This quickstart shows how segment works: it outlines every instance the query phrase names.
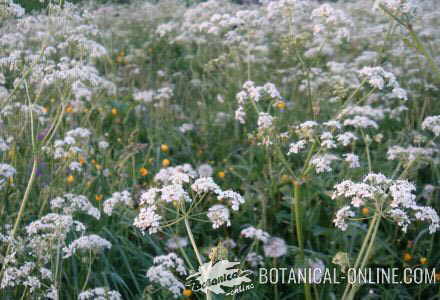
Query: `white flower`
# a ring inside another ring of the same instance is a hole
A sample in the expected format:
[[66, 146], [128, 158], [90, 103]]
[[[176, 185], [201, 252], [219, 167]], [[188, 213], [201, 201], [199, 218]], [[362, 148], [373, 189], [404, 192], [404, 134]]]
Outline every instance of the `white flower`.
[[264, 260], [262, 256], [257, 254], [256, 252], [251, 252], [247, 254], [245, 260], [249, 263], [251, 267], [256, 267], [261, 266], [265, 263], [263, 263]]
[[420, 206], [416, 207], [412, 207], [412, 209], [416, 211], [415, 216], [416, 219], [422, 221], [427, 221], [430, 223], [429, 228], [429, 232], [432, 234], [439, 230], [440, 228], [440, 219], [437, 213], [433, 208], [424, 206]]
[[14, 176], [16, 172], [15, 168], [11, 166], [8, 164], [0, 163], [0, 190], [2, 189], [8, 178]]
[[85, 226], [81, 223], [77, 221], [74, 221], [71, 215], [62, 215], [54, 213], [50, 213], [33, 222], [26, 226], [26, 231], [28, 235], [38, 235], [42, 236], [44, 235], [53, 234], [63, 239], [68, 232], [72, 230], [79, 231], [85, 231]]
[[273, 117], [269, 114], [267, 113], [261, 112], [259, 113], [258, 122], [258, 130], [261, 131], [268, 129], [272, 126], [273, 121]]
[[115, 206], [119, 204], [123, 204], [129, 207], [133, 207], [133, 201], [130, 192], [126, 191], [121, 191], [123, 192], [113, 192], [112, 197], [104, 201], [103, 208], [104, 213], [110, 216], [112, 213]]
[[172, 252], [167, 255], [158, 256], [154, 258], [153, 263], [154, 265], [148, 269], [147, 274], [147, 278], [153, 283], [159, 284], [163, 288], [168, 289], [173, 295], [176, 298], [181, 295], [182, 291], [185, 287], [177, 278], [172, 272], [176, 272], [180, 275], [183, 276], [187, 274], [184, 264], [183, 260], [176, 255], [176, 254]]
[[71, 215], [77, 212], [83, 212], [99, 220], [101, 215], [99, 210], [92, 205], [86, 196], [73, 194], [68, 192], [61, 197], [57, 197], [50, 202], [52, 210], [57, 209], [61, 209], [64, 214]]
[[320, 137], [321, 141], [321, 146], [324, 148], [329, 149], [336, 148], [337, 146], [333, 139], [333, 136], [331, 132], [325, 131], [327, 132], [323, 132]]
[[393, 14], [398, 16], [405, 15], [410, 15], [415, 14], [415, 13], [417, 9], [417, 2], [413, 0], [376, 0], [373, 6], [373, 10], [375, 10], [381, 6], [382, 6], [388, 10]]
[[141, 199], [140, 204], [143, 205], [151, 205], [155, 203], [156, 202], [156, 198], [160, 191], [160, 189], [156, 188], [151, 188], [145, 192], [141, 194], [140, 201]]
[[339, 143], [340, 143], [344, 146], [347, 146], [352, 142], [358, 139], [357, 138], [352, 132], [345, 132], [343, 133], [338, 135], [336, 139], [337, 139]]
[[[2, 279], [0, 285], [0, 289], [4, 289], [8, 287], [15, 287], [25, 283], [31, 275], [31, 273], [35, 268], [36, 266], [34, 262], [27, 262], [18, 268], [16, 267], [11, 267], [5, 268]], [[37, 286], [40, 282], [34, 282], [33, 286]], [[30, 286], [32, 282], [28, 282], [27, 285]]]
[[98, 147], [103, 150], [107, 149], [109, 147], [109, 143], [106, 141], [101, 141], [98, 143]]
[[204, 193], [211, 192], [220, 193], [221, 191], [220, 187], [215, 183], [212, 177], [202, 177], [195, 180], [195, 181], [191, 186], [192, 190], [199, 194]]
[[355, 116], [354, 118], [350, 119], [346, 119], [344, 122], [344, 126], [352, 126], [356, 128], [370, 128], [378, 129], [378, 125], [375, 121], [368, 118], [369, 117], [361, 116]]
[[348, 218], [356, 216], [354, 212], [350, 210], [350, 206], [345, 206], [338, 210], [338, 211], [336, 214], [336, 216], [333, 221], [336, 227], [343, 231], [345, 231], [346, 230], [348, 225], [347, 226], [346, 219]]
[[175, 249], [184, 248], [188, 246], [188, 240], [186, 237], [182, 237], [176, 236], [169, 239], [168, 240], [166, 244], [167, 248], [174, 250]]
[[252, 226], [246, 228], [241, 231], [240, 235], [247, 238], [259, 240], [263, 242], [263, 243], [267, 242], [270, 237], [269, 233], [266, 232], [260, 229], [258, 229]]
[[187, 133], [185, 132], [193, 131], [194, 129], [194, 125], [190, 123], [186, 123], [182, 124], [179, 128], [179, 131], [182, 133]]
[[81, 164], [78, 162], [71, 162], [69, 166], [69, 169], [72, 171], [76, 171], [80, 172], [81, 170]]
[[344, 160], [348, 163], [350, 168], [356, 168], [360, 167], [359, 158], [358, 156], [352, 153], [346, 153], [348, 154], [343, 154]]
[[235, 112], [235, 119], [239, 121], [241, 124], [245, 124], [245, 120], [246, 114], [243, 107], [241, 106], [239, 106]]
[[225, 190], [227, 191], [222, 191], [218, 193], [218, 200], [222, 201], [223, 200], [229, 200], [230, 202], [231, 208], [235, 211], [239, 210], [239, 206], [245, 202], [244, 198], [238, 193], [231, 190]]
[[164, 184], [168, 184], [172, 183], [179, 184], [188, 183], [197, 176], [197, 172], [193, 169], [191, 165], [187, 164], [180, 165], [173, 167], [169, 167], [161, 169], [154, 177], [154, 181]]
[[211, 177], [213, 173], [213, 168], [208, 164], [203, 164], [199, 166], [197, 170], [200, 177]]
[[95, 253], [100, 252], [106, 249], [110, 249], [112, 245], [109, 241], [97, 235], [91, 234], [93, 235], [83, 236], [75, 240], [67, 247], [62, 250], [65, 252], [64, 258], [68, 258], [74, 254], [78, 251], [85, 251], [89, 250], [95, 252]]
[[216, 229], [225, 224], [227, 225], [225, 226], [229, 226], [231, 225], [230, 218], [230, 213], [228, 208], [223, 205], [219, 204], [210, 207], [207, 214], [207, 215], [210, 220], [213, 224], [212, 225], [213, 229]]
[[355, 183], [350, 180], [346, 180], [339, 184], [335, 185], [335, 191], [332, 198], [340, 197], [344, 197], [351, 200], [351, 205], [346, 205], [338, 211], [334, 220], [335, 225], [343, 230], [346, 230], [345, 218], [354, 216], [354, 212], [351, 210], [351, 206], [356, 207], [369, 203], [376, 205], [376, 201], [381, 201], [382, 209], [385, 214], [391, 217], [405, 233], [408, 226], [414, 219], [427, 222], [429, 223], [429, 232], [433, 233], [440, 229], [440, 220], [438, 215], [433, 208], [425, 206], [419, 206], [416, 202], [416, 196], [413, 194], [416, 189], [415, 185], [405, 180], [396, 180], [390, 179], [382, 174], [369, 173], [364, 178], [363, 183]]
[[284, 240], [280, 238], [276, 237], [270, 237], [265, 243], [263, 249], [264, 247], [264, 252], [265, 256], [270, 257], [276, 258], [279, 257], [286, 255], [287, 251], [287, 246]]
[[366, 77], [371, 86], [372, 86], [380, 90], [381, 90], [387, 85], [392, 87], [397, 85], [396, 79], [394, 75], [392, 73], [388, 72], [387, 72], [380, 67], [363, 67], [359, 72], [360, 75]]
[[401, 227], [402, 231], [405, 233], [407, 232], [407, 228], [411, 221], [409, 217], [406, 213], [406, 212], [401, 209], [395, 208], [388, 211], [388, 215], [396, 222], [399, 227]]
[[309, 163], [315, 167], [316, 173], [329, 172], [333, 171], [332, 170], [331, 166], [332, 161], [340, 159], [336, 156], [331, 154], [325, 154], [321, 155], [314, 155]]
[[140, 102], [147, 103], [151, 103], [153, 100], [154, 95], [154, 91], [152, 90], [147, 90], [145, 91], [140, 91], [133, 94], [133, 99]]
[[375, 189], [369, 185], [365, 183], [355, 183], [350, 180], [344, 180], [344, 181], [334, 186], [335, 190], [332, 197], [334, 199], [338, 197], [343, 197], [351, 199], [351, 204], [355, 207], [359, 207], [364, 204], [366, 200], [374, 200], [374, 195]]
[[161, 191], [161, 195], [160, 199], [166, 202], [172, 202], [177, 201], [177, 202], [181, 201], [185, 201], [189, 202], [192, 201], [192, 200], [181, 184], [173, 184], [165, 186], [159, 191]]
[[440, 115], [436, 115], [438, 116], [432, 116], [426, 117], [422, 123], [421, 128], [425, 130], [429, 130], [433, 132], [436, 137], [439, 136], [440, 136]]
[[135, 226], [144, 231], [148, 230], [150, 235], [151, 234], [155, 233], [158, 231], [159, 227], [159, 222], [162, 218], [161, 216], [156, 213], [156, 208], [157, 209], [155, 205], [152, 205], [148, 207], [141, 207], [138, 215], [135, 219], [134, 222], [134, 226]]
[[326, 127], [337, 129], [341, 129], [342, 126], [340, 122], [336, 120], [330, 120], [328, 121], [323, 123], [323, 125], [328, 126]]
[[434, 148], [424, 147], [419, 147], [409, 146], [405, 148], [397, 145], [389, 148], [387, 152], [387, 160], [400, 160], [404, 162], [409, 162], [414, 161], [417, 159], [424, 159], [422, 160], [432, 161], [434, 154], [439, 152], [439, 150]]
[[123, 299], [121, 295], [118, 291], [112, 290], [107, 289], [109, 288], [100, 287], [96, 287], [98, 288], [91, 289], [81, 292], [78, 296], [78, 300], [121, 300]]
[[311, 270], [311, 275], [312, 275], [310, 279], [312, 281], [309, 283], [317, 284], [321, 283], [321, 280], [325, 273], [325, 265], [323, 261], [319, 259], [315, 258], [316, 259], [308, 259], [307, 262]]
[[289, 147], [289, 151], [288, 151], [287, 155], [294, 154], [296, 154], [303, 150], [306, 146], [307, 145], [307, 141], [305, 140], [299, 140], [299, 141], [295, 143], [291, 143]]

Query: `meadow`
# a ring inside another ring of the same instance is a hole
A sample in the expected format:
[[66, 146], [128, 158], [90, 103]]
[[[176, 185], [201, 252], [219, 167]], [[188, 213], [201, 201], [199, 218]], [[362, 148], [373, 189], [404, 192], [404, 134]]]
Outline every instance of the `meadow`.
[[[440, 103], [440, 5], [437, 0], [388, 0], [323, 2], [300, 0], [272, 0], [238, 4], [223, 0], [200, 2], [170, 0], [136, 1], [126, 4], [87, 2], [48, 2], [39, 10], [28, 11], [10, 0], [0, 3], [0, 299], [110, 300], [129, 299], [307, 299], [440, 299], [439, 285], [428, 282], [374, 283], [322, 283], [316, 276], [301, 284], [258, 284], [259, 268], [330, 269], [340, 277], [347, 275], [347, 269], [388, 268], [429, 271], [440, 282], [439, 219], [440, 199]], [[199, 266], [226, 260], [239, 263], [240, 269], [250, 270], [254, 288], [229, 296], [210, 290], [198, 291], [188, 284], [187, 277], [200, 271]]]

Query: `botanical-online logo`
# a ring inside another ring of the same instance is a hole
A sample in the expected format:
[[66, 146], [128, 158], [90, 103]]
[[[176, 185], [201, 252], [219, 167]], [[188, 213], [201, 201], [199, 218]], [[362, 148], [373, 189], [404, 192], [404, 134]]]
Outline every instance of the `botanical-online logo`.
[[[215, 263], [207, 262], [200, 266], [198, 272], [191, 275], [187, 278], [187, 285], [190, 286], [193, 291], [202, 291], [206, 293], [209, 291], [218, 294], [232, 295], [247, 290], [254, 288], [253, 283], [242, 286], [243, 283], [250, 283], [251, 279], [247, 276], [251, 276], [251, 271], [247, 270], [243, 271], [233, 267], [240, 264], [240, 262], [230, 262], [227, 260], [221, 260]], [[224, 290], [224, 286], [231, 289]]]

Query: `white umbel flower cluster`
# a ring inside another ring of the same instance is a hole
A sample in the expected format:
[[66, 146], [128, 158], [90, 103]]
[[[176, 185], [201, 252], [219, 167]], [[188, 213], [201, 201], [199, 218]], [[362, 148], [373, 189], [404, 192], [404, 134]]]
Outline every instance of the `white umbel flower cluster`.
[[306, 145], [307, 145], [307, 141], [305, 140], [300, 140], [296, 142], [290, 144], [288, 153], [286, 154], [289, 155], [293, 154], [297, 154], [300, 152], [304, 149], [305, 149]]
[[272, 237], [268, 239], [268, 240], [264, 245], [264, 253], [266, 257], [270, 257], [275, 258], [280, 257], [286, 255], [287, 251], [287, 246], [285, 240], [277, 237]]
[[141, 208], [138, 215], [135, 219], [133, 225], [144, 231], [148, 230], [149, 234], [152, 234], [157, 232], [160, 226], [160, 220], [163, 218], [155, 212], [157, 208], [156, 205], [151, 205], [147, 207], [141, 207]]
[[438, 116], [432, 116], [426, 117], [422, 123], [421, 128], [425, 130], [430, 130], [436, 137], [440, 136], [440, 115], [436, 115]]
[[78, 296], [78, 300], [121, 300], [123, 299], [121, 295], [118, 291], [112, 290], [102, 287], [96, 287], [98, 288], [91, 289], [81, 292]]
[[414, 0], [376, 0], [373, 6], [373, 9], [376, 10], [380, 7], [382, 7], [389, 11], [394, 15], [396, 16], [409, 15], [414, 15], [416, 11], [417, 7], [417, 2]]
[[6, 183], [7, 179], [15, 175], [16, 171], [16, 169], [10, 165], [8, 164], [1, 163], [0, 166], [0, 190], [2, 190], [2, 189]]
[[385, 71], [382, 67], [365, 67], [359, 70], [359, 74], [367, 79], [369, 84], [375, 88], [379, 90], [383, 90], [385, 88], [389, 88], [392, 90], [391, 94], [398, 99], [407, 100], [407, 95], [406, 91], [402, 89], [397, 81], [395, 76], [393, 73]]
[[54, 145], [53, 155], [55, 159], [68, 158], [73, 154], [80, 154], [84, 152], [83, 146], [88, 145], [88, 140], [91, 134], [90, 130], [85, 128], [79, 128], [81, 127], [68, 131], [65, 136], [63, 140], [55, 140]]
[[[240, 123], [245, 124], [246, 113], [245, 112], [245, 105], [249, 103], [257, 103], [261, 100], [269, 99], [271, 101], [277, 101], [281, 100], [281, 96], [275, 85], [271, 83], [267, 83], [263, 86], [255, 86], [255, 83], [252, 81], [246, 81], [243, 85], [242, 91], [236, 94], [236, 98], [238, 105], [237, 109], [235, 112], [235, 119], [239, 121]], [[258, 127], [262, 130], [270, 127], [273, 121], [273, 117], [266, 113], [261, 112], [259, 118], [258, 123]]]
[[316, 173], [330, 172], [332, 171], [331, 164], [334, 161], [339, 159], [336, 155], [330, 154], [326, 153], [328, 154], [317, 155], [319, 154], [314, 155], [309, 163], [315, 167]]
[[104, 201], [103, 208], [104, 213], [110, 216], [113, 212], [114, 207], [121, 204], [129, 207], [133, 207], [133, 200], [131, 196], [131, 193], [125, 190], [126, 191], [118, 192], [113, 192], [112, 197]]
[[[197, 172], [188, 164], [161, 169], [155, 176], [155, 181], [160, 185], [157, 187], [153, 187], [142, 193], [140, 202], [141, 208], [139, 213], [134, 222], [134, 225], [144, 231], [148, 231], [151, 235], [159, 230], [160, 222], [163, 218], [158, 212], [159, 206], [171, 203], [177, 204], [182, 201], [187, 202], [193, 202], [191, 196], [198, 198], [209, 196], [215, 196], [219, 202], [229, 205], [233, 211], [238, 211], [241, 204], [245, 202], [244, 198], [238, 193], [231, 190], [223, 190], [217, 185], [212, 177], [204, 176], [203, 172]], [[231, 225], [229, 208], [225, 205], [221, 204], [217, 204], [208, 209], [207, 214], [208, 219], [213, 223], [213, 228], [216, 229], [223, 225], [229, 226]]]
[[64, 259], [74, 255], [78, 251], [91, 251], [95, 253], [101, 252], [106, 249], [110, 249], [112, 245], [109, 241], [97, 235], [93, 234], [91, 235], [83, 236], [75, 240], [67, 247], [63, 249], [65, 253]]
[[67, 193], [61, 197], [57, 197], [53, 199], [50, 203], [52, 210], [60, 209], [63, 213], [67, 215], [71, 215], [77, 212], [82, 212], [91, 216], [96, 219], [100, 219], [100, 211], [92, 205], [86, 196], [73, 194], [71, 193]]
[[[240, 234], [243, 237], [263, 242], [263, 248], [265, 256], [268, 257], [275, 258], [283, 256], [287, 254], [287, 245], [285, 241], [281, 238], [272, 236], [268, 233], [260, 229], [251, 226], [242, 230]], [[251, 265], [255, 265], [258, 261], [253, 261], [250, 256], [246, 258], [249, 258]], [[256, 259], [258, 257], [252, 257]]]
[[270, 234], [266, 232], [261, 229], [258, 229], [252, 226], [246, 228], [241, 231], [240, 235], [246, 238], [259, 240], [265, 243], [269, 240], [270, 236]]
[[159, 284], [163, 288], [169, 290], [173, 295], [176, 298], [181, 295], [182, 290], [184, 289], [184, 284], [175, 276], [178, 275], [183, 276], [188, 275], [182, 259], [178, 257], [175, 253], [172, 252], [168, 254], [160, 256], [156, 256], [153, 261], [153, 266], [148, 269], [147, 274], [147, 278], [153, 283]]
[[373, 206], [378, 202], [382, 205], [383, 213], [387, 216], [391, 217], [406, 233], [408, 225], [414, 220], [423, 221], [429, 223], [429, 232], [433, 233], [440, 229], [440, 219], [436, 211], [432, 207], [418, 205], [415, 200], [416, 196], [413, 194], [416, 190], [415, 185], [405, 180], [396, 180], [390, 179], [381, 174], [370, 173], [364, 177], [363, 182], [354, 182], [350, 180], [346, 180], [335, 186], [335, 190], [333, 194], [333, 199], [338, 198], [350, 199], [350, 203], [342, 208], [336, 213], [336, 217], [333, 221], [336, 227], [346, 231], [347, 226], [346, 221], [347, 219], [355, 216], [354, 209], [364, 205]]
[[219, 204], [217, 204], [209, 208], [207, 215], [212, 224], [213, 229], [217, 229], [223, 225], [225, 225], [229, 227], [231, 225], [230, 218], [230, 213], [228, 208], [223, 205]]

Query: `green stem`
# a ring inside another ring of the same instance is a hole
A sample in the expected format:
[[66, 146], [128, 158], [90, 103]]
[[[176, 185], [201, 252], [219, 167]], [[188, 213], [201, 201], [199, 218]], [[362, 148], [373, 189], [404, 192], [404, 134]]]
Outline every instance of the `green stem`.
[[[362, 270], [367, 266], [368, 261], [372, 254], [373, 250], [373, 245], [374, 245], [377, 233], [380, 223], [381, 218], [379, 214], [377, 213], [376, 212], [375, 218], [377, 218], [376, 223], [375, 221], [374, 229], [371, 236], [366, 252], [362, 260], [362, 262], [359, 269]], [[355, 295], [357, 291], [360, 288], [360, 284], [354, 284], [351, 289], [348, 295], [347, 300], [353, 300]]]
[[189, 238], [192, 246], [197, 258], [199, 265], [201, 265], [203, 264], [203, 260], [201, 255], [195, 242], [190, 226], [187, 215], [185, 215], [184, 220], [185, 225], [187, 232]]
[[[204, 263], [203, 262], [202, 256], [201, 256], [192, 233], [189, 222], [188, 217], [188, 215], [185, 215], [184, 220], [184, 221], [188, 236], [195, 253], [200, 266]], [[212, 300], [212, 295], [211, 291], [207, 290], [206, 293], [206, 300]]]
[[81, 292], [83, 292], [86, 288], [90, 277], [92, 264], [92, 252], [90, 249], [89, 254], [89, 262], [88, 269], [84, 283], [82, 287]]
[[[376, 213], [371, 221], [366, 235], [363, 241], [361, 248], [354, 265], [354, 269], [358, 270], [359, 269], [363, 269], [367, 263], [372, 251], [372, 247], [375, 241], [376, 236], [380, 221], [380, 214]], [[341, 299], [344, 300], [352, 299], [359, 287], [359, 286], [347, 283], [343, 294]]]
[[365, 150], [367, 158], [369, 174], [370, 173], [372, 172], [372, 165], [370, 152], [369, 147], [370, 142], [367, 138], [363, 130], [361, 130], [361, 132], [365, 145]]
[[[300, 251], [300, 257], [302, 264], [305, 264], [304, 243], [303, 231], [302, 226], [302, 222], [301, 197], [301, 183], [295, 181], [294, 186], [294, 193], [293, 204], [292, 208], [294, 212], [294, 217], [296, 225], [296, 231], [299, 249]], [[305, 281], [304, 286], [305, 300], [312, 300], [312, 296], [310, 287], [310, 283], [306, 282]]]

